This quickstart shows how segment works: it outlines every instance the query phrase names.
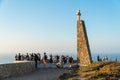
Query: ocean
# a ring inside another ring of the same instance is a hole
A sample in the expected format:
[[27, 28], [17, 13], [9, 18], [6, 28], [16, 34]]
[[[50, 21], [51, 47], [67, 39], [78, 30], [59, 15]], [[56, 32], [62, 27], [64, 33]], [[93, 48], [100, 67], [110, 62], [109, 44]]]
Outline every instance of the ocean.
[[13, 63], [14, 59], [14, 54], [6, 54], [0, 53], [0, 64], [2, 64]]
[[[107, 56], [109, 60], [115, 60], [117, 57], [117, 60], [120, 60], [120, 54], [116, 53], [108, 53], [110, 54], [106, 53], [102, 54], [104, 53], [101, 54], [97, 54], [93, 53], [90, 55], [92, 55], [92, 59], [93, 61], [97, 61], [97, 56], [99, 55], [102, 60], [105, 56]], [[4, 54], [0, 53], [0, 64], [4, 64], [13, 63], [15, 55], [16, 54]], [[69, 53], [64, 53], [64, 55], [72, 56], [74, 58], [72, 59], [77, 59], [77, 55], [75, 53], [71, 53], [67, 54]], [[49, 60], [49, 55], [51, 54], [48, 54], [48, 58]], [[56, 54], [54, 53], [54, 55], [58, 55]], [[62, 54], [61, 53], [61, 55], [62, 55]]]
[[117, 57], [117, 60], [120, 60], [120, 54], [118, 53], [104, 53], [98, 54], [94, 53], [92, 55], [92, 59], [93, 61], [97, 61], [97, 56], [100, 55], [99, 56], [103, 61], [103, 59], [106, 55], [108, 58], [108, 60], [112, 60], [112, 61], [116, 60]]

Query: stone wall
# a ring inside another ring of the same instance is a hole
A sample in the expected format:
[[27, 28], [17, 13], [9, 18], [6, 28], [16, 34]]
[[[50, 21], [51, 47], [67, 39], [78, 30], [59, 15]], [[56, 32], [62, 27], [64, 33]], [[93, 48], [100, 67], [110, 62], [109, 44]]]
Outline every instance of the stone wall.
[[16, 63], [6, 64], [1, 64], [0, 67], [0, 80], [5, 78], [15, 76], [22, 75], [35, 71], [35, 63], [33, 62], [24, 62], [20, 63]]

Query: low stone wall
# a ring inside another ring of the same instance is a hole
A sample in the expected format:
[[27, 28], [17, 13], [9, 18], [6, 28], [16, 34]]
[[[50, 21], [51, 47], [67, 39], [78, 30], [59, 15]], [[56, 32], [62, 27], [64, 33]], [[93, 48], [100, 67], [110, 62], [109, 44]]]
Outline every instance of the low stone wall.
[[35, 65], [34, 61], [32, 62], [25, 62], [17, 63], [5, 64], [1, 64], [0, 67], [0, 80], [5, 78], [15, 76], [22, 75], [35, 71]]

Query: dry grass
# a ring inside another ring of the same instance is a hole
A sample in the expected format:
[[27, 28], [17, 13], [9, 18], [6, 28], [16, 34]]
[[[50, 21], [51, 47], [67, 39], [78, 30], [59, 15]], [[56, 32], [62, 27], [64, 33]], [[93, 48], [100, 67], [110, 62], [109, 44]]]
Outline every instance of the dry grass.
[[80, 68], [77, 70], [75, 71], [78, 72], [88, 72], [98, 70], [102, 67], [108, 64], [110, 64], [110, 62], [95, 62], [85, 67]]
[[102, 68], [101, 66], [100, 69], [95, 71], [91, 74], [91, 77], [97, 79], [103, 79], [112, 80], [116, 80], [120, 79], [120, 63], [118, 62], [109, 62], [109, 64], [105, 64]]
[[[82, 75], [79, 77], [81, 78], [86, 78], [96, 80], [119, 80], [120, 78], [120, 62], [95, 62], [90, 65], [82, 68], [77, 69], [74, 73]], [[71, 80], [74, 80], [72, 77]], [[70, 80], [69, 78], [68, 80]]]

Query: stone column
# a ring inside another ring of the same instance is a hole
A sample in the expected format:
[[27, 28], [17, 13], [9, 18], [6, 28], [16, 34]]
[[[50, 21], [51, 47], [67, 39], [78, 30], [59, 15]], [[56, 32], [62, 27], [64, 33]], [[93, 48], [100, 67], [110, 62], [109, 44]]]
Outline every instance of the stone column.
[[77, 17], [77, 50], [78, 64], [81, 66], [86, 66], [90, 64], [91, 64], [92, 61], [91, 56], [89, 44], [86, 31], [85, 26], [85, 24], [83, 20], [80, 20], [80, 14], [81, 16], [80, 11], [79, 9], [76, 13]]

